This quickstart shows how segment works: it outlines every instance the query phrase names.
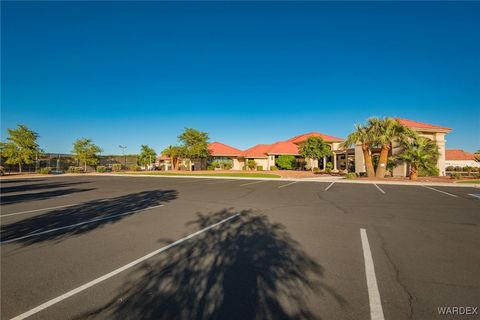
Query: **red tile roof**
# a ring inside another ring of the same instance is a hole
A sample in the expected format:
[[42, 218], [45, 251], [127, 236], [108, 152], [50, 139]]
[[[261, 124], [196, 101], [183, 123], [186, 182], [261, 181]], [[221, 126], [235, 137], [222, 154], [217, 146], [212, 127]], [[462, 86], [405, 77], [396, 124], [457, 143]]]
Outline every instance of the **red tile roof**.
[[472, 153], [465, 152], [464, 150], [458, 149], [446, 149], [445, 154], [445, 160], [475, 160], [475, 155]]
[[271, 146], [272, 145], [258, 144], [246, 150], [242, 153], [245, 158], [258, 157], [267, 157], [267, 152]]
[[288, 140], [294, 143], [300, 143], [306, 141], [308, 138], [313, 137], [320, 137], [327, 142], [341, 142], [344, 140], [343, 139], [336, 137], [327, 135], [317, 132], [311, 132], [309, 133], [308, 133], [296, 136]]
[[269, 154], [287, 154], [298, 155], [299, 153], [298, 145], [290, 141], [280, 141], [271, 145], [267, 152]]
[[208, 148], [212, 156], [240, 156], [242, 153], [242, 151], [233, 147], [227, 145], [219, 142], [213, 142], [209, 144]]
[[440, 126], [421, 122], [406, 119], [398, 118], [394, 118], [398, 121], [403, 125], [409, 128], [414, 129], [424, 129], [426, 130], [435, 132], [435, 130], [438, 130], [438, 132], [449, 132], [453, 129], [449, 128]]

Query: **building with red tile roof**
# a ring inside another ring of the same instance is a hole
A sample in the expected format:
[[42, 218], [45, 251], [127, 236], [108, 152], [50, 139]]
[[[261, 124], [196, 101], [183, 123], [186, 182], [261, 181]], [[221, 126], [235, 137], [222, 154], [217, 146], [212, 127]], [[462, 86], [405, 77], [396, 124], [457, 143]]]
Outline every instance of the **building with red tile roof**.
[[418, 131], [435, 132], [443, 132], [448, 133], [453, 129], [445, 127], [442, 126], [425, 123], [411, 120], [399, 118], [394, 118], [403, 125], [407, 127]]
[[447, 149], [445, 155], [445, 164], [448, 168], [448, 166], [458, 167], [456, 166], [463, 167], [469, 166], [472, 167], [480, 167], [480, 163], [475, 160], [475, 154], [467, 152], [461, 149]]
[[218, 142], [211, 142], [208, 147], [211, 156], [240, 156], [242, 155], [242, 151], [238, 149], [222, 143]]
[[305, 142], [308, 138], [313, 137], [320, 137], [326, 142], [342, 142], [343, 140], [344, 139], [332, 136], [317, 132], [309, 132], [311, 133], [307, 133], [296, 136], [288, 140], [294, 143], [300, 143]]

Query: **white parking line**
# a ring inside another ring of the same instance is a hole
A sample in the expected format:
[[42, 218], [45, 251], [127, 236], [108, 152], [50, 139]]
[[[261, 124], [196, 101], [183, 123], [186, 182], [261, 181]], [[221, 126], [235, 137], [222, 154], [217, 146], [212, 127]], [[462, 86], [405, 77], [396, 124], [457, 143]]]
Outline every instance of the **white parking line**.
[[[120, 214], [106, 216], [106, 217], [95, 218], [93, 219], [78, 223], [61, 227], [46, 230], [38, 232], [30, 233], [24, 236], [19, 237], [3, 241], [0, 241], [0, 244], [6, 244], [20, 240], [26, 239], [32, 237], [49, 233], [54, 232], [60, 230], [67, 229], [86, 224], [104, 220], [110, 219], [121, 216], [129, 215], [134, 213], [151, 209], [159, 207], [163, 207], [165, 205], [158, 205], [156, 206], [149, 207], [142, 209], [136, 210]], [[37, 229], [40, 230], [42, 229]]]
[[209, 183], [206, 184], [218, 184], [230, 182], [235, 181], [237, 180], [223, 180], [221, 181], [217, 181]]
[[469, 195], [478, 199], [480, 199], [480, 194], [469, 194]]
[[336, 183], [334, 182], [333, 182], [325, 188], [325, 191], [327, 191]]
[[360, 231], [363, 251], [365, 264], [365, 269], [367, 284], [368, 291], [369, 295], [370, 313], [372, 320], [384, 320], [383, 308], [382, 308], [380, 295], [376, 278], [375, 273], [374, 265], [369, 244], [367, 235], [366, 230], [362, 228]]
[[148, 259], [173, 247], [202, 233], [226, 222], [240, 215], [239, 213], [236, 214], [218, 222], [198, 231], [176, 241], [168, 245], [158, 249], [125, 265], [113, 271], [74, 289], [62, 295], [48, 301], [34, 308], [11, 319], [12, 320], [17, 320], [24, 319], [37, 313], [57, 303], [83, 291], [120, 273]]
[[293, 181], [293, 182], [283, 185], [277, 187], [277, 188], [281, 188], [294, 184], [298, 183], [298, 181]]
[[78, 203], [74, 204], [50, 207], [46, 208], [31, 210], [24, 211], [0, 215], [1, 218], [10, 216], [23, 214], [36, 212], [41, 211], [45, 211], [53, 209], [63, 208], [73, 206], [78, 205]]
[[435, 188], [423, 185], [423, 187], [427, 188], [431, 190], [437, 191], [437, 192], [441, 193], [454, 197], [458, 197], [458, 196], [444, 191], [436, 189]]
[[385, 194], [386, 192], [380, 188], [377, 184], [374, 184], [374, 185], [381, 193]]
[[249, 183], [242, 184], [239, 186], [244, 186], [260, 183], [265, 182], [268, 180], [263, 180], [261, 181], [257, 181]]

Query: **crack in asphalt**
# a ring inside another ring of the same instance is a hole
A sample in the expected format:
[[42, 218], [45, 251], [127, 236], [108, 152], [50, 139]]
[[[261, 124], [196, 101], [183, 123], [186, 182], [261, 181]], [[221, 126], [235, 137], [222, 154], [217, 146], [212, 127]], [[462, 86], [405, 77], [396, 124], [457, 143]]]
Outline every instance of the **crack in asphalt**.
[[408, 297], [408, 301], [409, 309], [408, 319], [414, 319], [414, 308], [413, 304], [415, 299], [413, 295], [410, 293], [405, 284], [401, 281], [400, 276], [400, 272], [386, 248], [384, 239], [379, 230], [375, 227], [374, 228], [375, 230], [377, 235], [379, 236], [381, 244], [381, 247], [384, 253], [392, 267], [395, 273], [395, 279], [396, 281]]

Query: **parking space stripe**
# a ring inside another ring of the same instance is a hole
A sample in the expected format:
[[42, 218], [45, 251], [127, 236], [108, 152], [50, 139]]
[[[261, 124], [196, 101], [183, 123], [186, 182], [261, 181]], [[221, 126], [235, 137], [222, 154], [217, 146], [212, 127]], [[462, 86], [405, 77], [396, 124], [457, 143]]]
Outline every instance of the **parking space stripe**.
[[41, 211], [45, 211], [53, 209], [63, 208], [78, 205], [78, 203], [77, 203], [73, 204], [58, 206], [50, 207], [46, 208], [38, 209], [24, 211], [0, 215], [2, 218], [10, 216], [23, 214], [37, 212]]
[[117, 217], [133, 214], [134, 213], [159, 207], [163, 207], [165, 205], [158, 205], [156, 206], [149, 207], [142, 209], [128, 212], [120, 214], [106, 216], [106, 217], [97, 218], [78, 223], [61, 227], [45, 230], [45, 231], [30, 233], [24, 236], [18, 237], [16, 238], [3, 241], [0, 241], [0, 244], [6, 244], [17, 241], [29, 238], [36, 236], [54, 232], [60, 230], [72, 228], [78, 226], [95, 222], [110, 219]]
[[235, 181], [237, 180], [230, 179], [232, 180], [227, 180], [217, 181], [209, 183], [206, 184], [218, 184], [230, 182]]
[[333, 182], [325, 188], [325, 191], [327, 191], [336, 183], [334, 182]]
[[384, 320], [383, 308], [382, 308], [380, 295], [376, 278], [374, 265], [366, 230], [362, 228], [360, 231], [361, 236], [362, 246], [364, 257], [366, 278], [369, 297], [370, 310], [371, 320]]
[[478, 199], [480, 199], [480, 194], [469, 194], [469, 195]]
[[245, 186], [259, 183], [266, 182], [266, 180], [261, 180], [263, 181], [257, 181], [249, 183], [242, 184], [239, 186]]
[[374, 184], [374, 185], [381, 193], [385, 194], [386, 192], [380, 188], [377, 184]]
[[277, 188], [281, 188], [286, 187], [290, 185], [298, 183], [298, 181], [293, 181], [293, 182], [283, 185], [277, 187]]
[[437, 192], [441, 193], [454, 197], [458, 197], [458, 196], [444, 191], [436, 189], [435, 188], [423, 185], [423, 187], [427, 188], [431, 190], [437, 191]]
[[47, 308], [83, 291], [104, 281], [148, 259], [173, 247], [198, 235], [239, 216], [240, 214], [238, 213], [218, 222], [198, 231], [176, 241], [168, 245], [158, 249], [125, 265], [111, 272], [89, 282], [66, 293], [48, 301], [34, 308], [11, 319], [12, 320], [20, 320], [31, 316]]

